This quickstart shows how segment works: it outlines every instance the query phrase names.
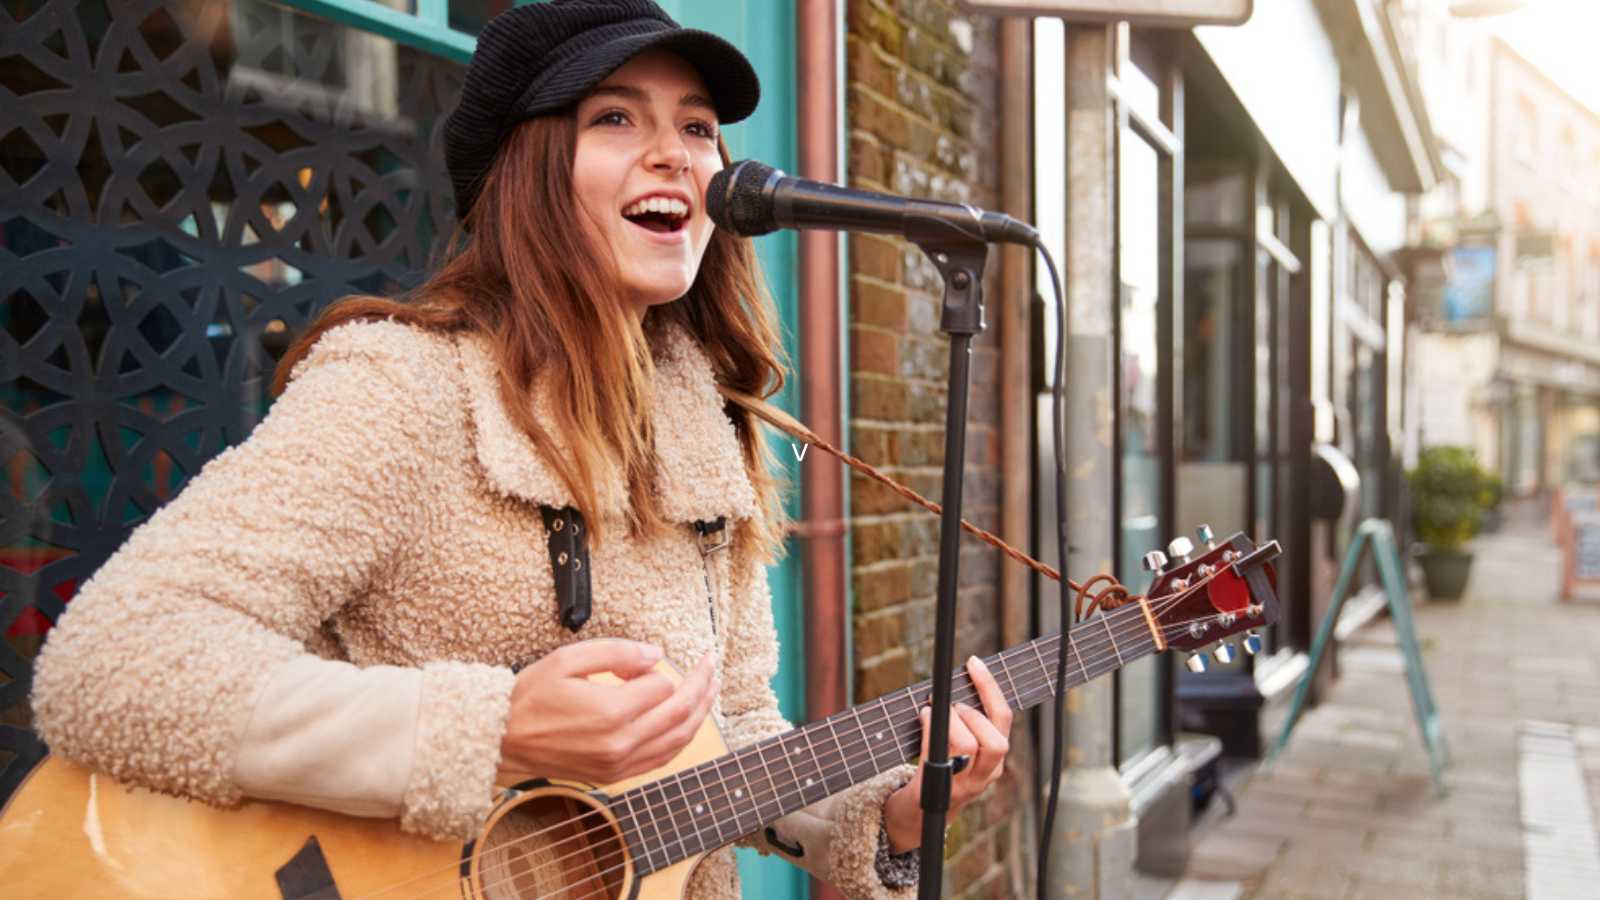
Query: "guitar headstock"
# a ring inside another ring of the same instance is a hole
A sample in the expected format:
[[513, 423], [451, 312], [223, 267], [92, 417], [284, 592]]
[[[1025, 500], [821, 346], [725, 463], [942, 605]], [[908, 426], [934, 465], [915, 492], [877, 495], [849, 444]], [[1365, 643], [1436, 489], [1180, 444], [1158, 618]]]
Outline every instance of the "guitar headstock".
[[1207, 668], [1207, 657], [1199, 651], [1216, 644], [1211, 655], [1224, 664], [1235, 658], [1233, 637], [1244, 635], [1237, 643], [1250, 655], [1261, 649], [1260, 629], [1277, 621], [1279, 614], [1275, 573], [1271, 563], [1282, 551], [1275, 540], [1258, 545], [1241, 532], [1223, 541], [1215, 541], [1209, 526], [1202, 525], [1196, 530], [1202, 546], [1180, 536], [1169, 543], [1167, 553], [1152, 551], [1144, 557], [1145, 568], [1156, 575], [1148, 594], [1151, 613], [1169, 648], [1192, 652], [1185, 665], [1199, 673]]

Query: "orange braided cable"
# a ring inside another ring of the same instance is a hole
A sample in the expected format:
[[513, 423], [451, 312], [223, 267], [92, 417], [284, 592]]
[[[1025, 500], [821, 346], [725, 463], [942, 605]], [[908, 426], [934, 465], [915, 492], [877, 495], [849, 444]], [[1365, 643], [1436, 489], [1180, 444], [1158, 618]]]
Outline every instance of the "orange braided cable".
[[[833, 446], [788, 413], [758, 398], [718, 385], [718, 389], [725, 398], [778, 429], [806, 443], [815, 445], [857, 471], [893, 490], [897, 495], [935, 514], [942, 514], [942, 507], [879, 471], [870, 464]], [[1086, 602], [1090, 614], [1096, 611], [1113, 609], [1127, 602], [1143, 598], [1133, 594], [1112, 575], [1102, 572], [1081, 585], [1068, 577], [1067, 586], [1077, 592], [1077, 611], [1079, 619], [1083, 619]], [[990, 532], [962, 518], [961, 523], [963, 530], [1000, 551], [1008, 557], [1053, 580], [1059, 581], [1062, 577], [1059, 571], [1031, 557]], [[1097, 584], [1104, 582], [1108, 586], [1091, 596], [1089, 592]]]

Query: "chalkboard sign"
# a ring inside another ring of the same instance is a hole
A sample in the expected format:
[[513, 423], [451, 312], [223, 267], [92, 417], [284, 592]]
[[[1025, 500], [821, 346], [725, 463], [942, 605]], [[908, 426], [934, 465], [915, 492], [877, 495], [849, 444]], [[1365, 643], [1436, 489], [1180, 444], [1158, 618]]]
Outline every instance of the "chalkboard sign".
[[1572, 564], [1574, 578], [1579, 581], [1600, 581], [1600, 511], [1573, 512], [1570, 518], [1572, 534], [1571, 544], [1573, 557]]
[[[1291, 701], [1280, 735], [1268, 754], [1267, 765], [1271, 765], [1286, 745], [1301, 712], [1305, 706], [1321, 660], [1330, 645], [1341, 609], [1365, 553], [1369, 548], [1377, 566], [1397, 640], [1404, 661], [1414, 714], [1427, 753], [1436, 791], [1442, 797], [1445, 793], [1444, 771], [1449, 763], [1448, 743], [1427, 676], [1410, 600], [1405, 566], [1397, 548], [1391, 523], [1387, 519], [1371, 518], [1360, 523], [1348, 548], [1325, 613], [1312, 644], [1308, 662]], [[1596, 534], [1600, 536], [1600, 514], [1595, 514]]]

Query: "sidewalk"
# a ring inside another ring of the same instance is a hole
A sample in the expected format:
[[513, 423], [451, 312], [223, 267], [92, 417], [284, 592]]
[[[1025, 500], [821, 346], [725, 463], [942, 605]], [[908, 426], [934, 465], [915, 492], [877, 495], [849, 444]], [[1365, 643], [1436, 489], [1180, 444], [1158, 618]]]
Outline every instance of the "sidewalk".
[[1327, 700], [1302, 717], [1283, 756], [1269, 773], [1256, 773], [1238, 789], [1238, 813], [1204, 824], [1185, 878], [1167, 900], [1250, 898], [1600, 898], [1600, 851], [1593, 834], [1600, 793], [1600, 602], [1558, 603], [1560, 554], [1551, 545], [1541, 507], [1516, 510], [1502, 532], [1480, 538], [1468, 595], [1460, 604], [1422, 603], [1417, 618], [1429, 676], [1450, 742], [1452, 764], [1446, 775], [1448, 797], [1436, 798], [1403, 676], [1403, 662], [1386, 616], [1363, 629], [1342, 651], [1342, 675]]

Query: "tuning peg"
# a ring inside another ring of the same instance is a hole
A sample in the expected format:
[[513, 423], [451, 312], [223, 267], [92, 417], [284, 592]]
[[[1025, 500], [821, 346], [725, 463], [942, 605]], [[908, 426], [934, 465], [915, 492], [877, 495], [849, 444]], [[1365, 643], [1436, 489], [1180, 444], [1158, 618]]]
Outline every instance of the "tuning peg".
[[1205, 655], [1201, 653], [1193, 653], [1185, 660], [1185, 664], [1189, 671], [1196, 673], [1204, 673], [1208, 668], [1208, 661]]
[[1165, 568], [1168, 562], [1167, 556], [1159, 550], [1152, 550], [1144, 555], [1143, 560], [1143, 568], [1148, 571], [1153, 573], [1158, 574]]
[[1262, 642], [1260, 635], [1254, 631], [1249, 631], [1244, 637], [1241, 644], [1245, 652], [1250, 655], [1255, 655], [1261, 650]]
[[1167, 552], [1170, 557], [1181, 563], [1187, 561], [1194, 548], [1193, 544], [1187, 537], [1179, 536], [1170, 541], [1167, 548]]
[[1208, 549], [1213, 549], [1215, 546], [1213, 529], [1207, 524], [1202, 524], [1197, 527], [1196, 532], [1199, 541], [1205, 545]]
[[1228, 643], [1220, 643], [1213, 649], [1212, 654], [1218, 663], [1226, 665], [1234, 661], [1236, 654], [1233, 645]]

